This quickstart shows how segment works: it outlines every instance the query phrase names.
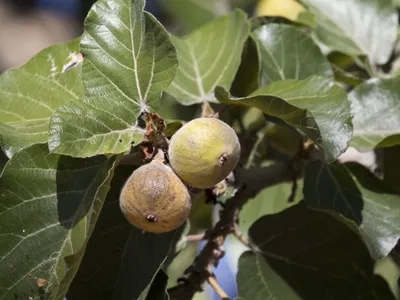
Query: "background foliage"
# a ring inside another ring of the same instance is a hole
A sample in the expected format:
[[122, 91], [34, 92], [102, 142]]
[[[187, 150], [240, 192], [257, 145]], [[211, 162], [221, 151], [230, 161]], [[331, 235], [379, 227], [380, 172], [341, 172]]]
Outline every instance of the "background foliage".
[[[79, 38], [44, 49], [22, 66], [5, 71], [0, 78], [0, 299], [149, 299], [177, 299], [185, 284], [176, 285], [184, 273], [192, 281], [196, 270], [189, 268], [203, 246], [212, 244], [212, 237], [201, 240], [193, 238], [210, 228], [222, 236], [234, 275], [228, 278], [238, 286], [230, 295], [242, 299], [399, 299], [400, 253], [400, 192], [398, 179], [400, 132], [400, 96], [398, 27], [399, 2], [390, 0], [253, 0], [177, 0], [161, 1], [162, 17], [154, 18], [144, 0], [97, 0], [85, 18], [83, 34]], [[202, 115], [205, 102], [236, 130], [242, 145], [242, 159], [235, 173], [235, 182], [227, 181], [227, 188], [218, 193], [214, 190], [192, 191], [193, 207], [188, 221], [175, 231], [164, 234], [145, 233], [129, 225], [119, 210], [119, 192], [127, 177], [145, 161], [139, 145], [144, 139], [144, 113], [155, 112], [166, 120], [168, 137], [187, 121]], [[236, 229], [243, 233], [239, 239], [219, 233], [217, 224], [232, 208], [240, 210]], [[208, 298], [205, 292], [195, 294], [195, 299]], [[242, 182], [250, 192], [240, 192]], [[367, 154], [374, 158], [369, 163], [364, 160]], [[207, 279], [202, 277], [193, 287]]]

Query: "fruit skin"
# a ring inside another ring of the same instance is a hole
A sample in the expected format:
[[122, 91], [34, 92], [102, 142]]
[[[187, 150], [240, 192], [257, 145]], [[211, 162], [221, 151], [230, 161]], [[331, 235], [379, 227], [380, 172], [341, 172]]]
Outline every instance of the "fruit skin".
[[168, 152], [170, 164], [175, 173], [186, 183], [191, 186], [198, 188], [208, 188], [213, 186], [227, 177], [236, 166], [240, 157], [240, 144], [237, 136], [235, 132], [229, 125], [218, 119], [214, 118], [198, 118], [189, 122], [179, 129], [171, 138]]
[[120, 207], [124, 215], [129, 222], [139, 228], [148, 232], [159, 233], [171, 231], [183, 224], [189, 214], [191, 206], [191, 201], [189, 193], [186, 187], [174, 172], [160, 160], [155, 159], [150, 163], [142, 166], [135, 170], [129, 178], [122, 189], [120, 196]]

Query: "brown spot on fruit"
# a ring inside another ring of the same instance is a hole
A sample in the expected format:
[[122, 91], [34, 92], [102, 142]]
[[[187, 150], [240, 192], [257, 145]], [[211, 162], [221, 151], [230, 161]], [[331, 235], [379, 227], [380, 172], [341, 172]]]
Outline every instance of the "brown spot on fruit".
[[156, 216], [152, 214], [148, 214], [150, 215], [146, 215], [148, 216], [146, 217], [149, 222], [158, 222], [159, 220], [160, 219]]

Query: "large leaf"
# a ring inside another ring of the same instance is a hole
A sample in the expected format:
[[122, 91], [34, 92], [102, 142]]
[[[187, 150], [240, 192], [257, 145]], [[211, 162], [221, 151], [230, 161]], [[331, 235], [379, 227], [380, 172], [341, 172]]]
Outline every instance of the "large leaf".
[[373, 257], [380, 258], [387, 255], [394, 247], [400, 237], [400, 196], [395, 194], [393, 190], [383, 182], [378, 179], [362, 166], [354, 163], [326, 165], [319, 161], [315, 161], [308, 165], [305, 176], [304, 189], [304, 194], [305, 202], [310, 206], [317, 209], [321, 209], [338, 212], [357, 226], [359, 231], [364, 239]]
[[43, 299], [60, 299], [66, 294], [68, 287], [76, 272], [85, 249], [86, 242], [91, 234], [109, 188], [110, 181], [114, 170], [115, 158], [96, 157], [89, 159], [77, 159], [48, 153], [47, 144], [32, 146], [15, 154], [7, 164], [0, 180], [0, 299]]
[[383, 149], [383, 161], [381, 161], [382, 165], [383, 180], [392, 187], [398, 192], [400, 193], [400, 189], [398, 177], [398, 173], [400, 169], [400, 160], [398, 159], [400, 156], [400, 144], [395, 146], [386, 148]]
[[179, 68], [173, 81], [167, 91], [183, 104], [188, 105], [209, 101], [215, 101], [214, 90], [217, 85], [229, 89], [240, 64], [242, 51], [249, 34], [249, 23], [247, 22], [245, 13], [240, 10], [236, 10], [229, 15], [220, 17], [195, 31], [188, 36], [181, 38], [173, 36], [172, 39], [177, 51], [179, 62]]
[[53, 152], [79, 157], [84, 157], [107, 153], [121, 153], [127, 151], [131, 146], [132, 142], [138, 143], [142, 140], [143, 132], [137, 125], [137, 121], [140, 114], [149, 110], [152, 103], [159, 102], [161, 92], [168, 87], [174, 76], [177, 65], [176, 53], [167, 33], [159, 22], [147, 12], [143, 12], [144, 0], [99, 0], [90, 11], [85, 22], [85, 29], [81, 43], [81, 49], [84, 55], [83, 72], [82, 74], [87, 97], [81, 102], [77, 102], [63, 106], [57, 112], [51, 121], [49, 145]]
[[260, 84], [260, 79], [261, 65], [260, 59], [259, 48], [257, 43], [251, 35], [246, 42], [242, 53], [241, 62], [231, 87], [231, 93], [235, 96], [239, 97], [243, 97], [248, 95], [252, 92], [259, 88]]
[[329, 61], [321, 52], [321, 51], [309, 35], [300, 29], [290, 25], [272, 23], [263, 26], [254, 31], [253, 34], [260, 45], [260, 49], [262, 66], [262, 77], [263, 85], [279, 80], [292, 79], [305, 79], [312, 75], [319, 75], [333, 80], [333, 73]]
[[383, 79], [371, 79], [354, 89], [349, 95], [351, 102], [354, 115], [353, 119], [354, 135], [351, 144], [358, 149], [362, 151], [367, 151], [379, 147], [388, 147], [400, 143], [400, 77], [395, 78]]
[[307, 209], [302, 202], [278, 214], [263, 217], [256, 221], [250, 229], [250, 238], [260, 250], [259, 253], [245, 252], [239, 260], [239, 271], [237, 277], [239, 296], [249, 300], [263, 300], [267, 299], [288, 300], [341, 299], [345, 300], [362, 299], [395, 299], [384, 279], [373, 274], [373, 261], [359, 237], [344, 224], [327, 214]]
[[179, 239], [182, 227], [171, 232], [160, 234], [147, 233], [133, 227], [125, 248], [123, 258], [120, 267], [114, 292], [113, 299], [116, 300], [145, 299], [153, 281], [157, 273], [161, 268], [169, 253], [173, 248], [174, 243]]
[[10, 157], [16, 151], [34, 144], [48, 142], [48, 132], [49, 120], [57, 108], [71, 101], [81, 98], [84, 93], [81, 77], [81, 57], [79, 53], [79, 39], [63, 44], [54, 45], [40, 52], [24, 65], [20, 67], [6, 71], [0, 77], [0, 143]]
[[327, 160], [331, 161], [337, 158], [347, 147], [352, 135], [352, 126], [350, 118], [350, 104], [348, 100], [346, 92], [341, 88], [333, 84], [330, 80], [316, 76], [312, 76], [305, 80], [284, 80], [275, 82], [261, 88], [246, 97], [240, 98], [231, 97], [223, 88], [218, 87], [215, 93], [219, 101], [230, 104], [244, 105], [259, 108], [266, 114], [277, 117], [289, 124], [299, 129], [318, 144], [325, 152]]
[[263, 216], [277, 213], [295, 204], [302, 199], [302, 182], [298, 182], [298, 186], [293, 198], [293, 202], [288, 202], [292, 192], [292, 183], [284, 183], [267, 188], [263, 190], [252, 199], [247, 202], [241, 210], [239, 216], [239, 226], [243, 235], [248, 236], [248, 231], [254, 221]]
[[211, 21], [218, 16], [224, 14], [228, 13], [230, 9], [228, 1], [224, 2], [212, 0], [170, 0], [168, 1], [161, 1], [159, 2], [163, 7], [166, 11], [174, 17], [174, 21], [176, 21], [181, 24], [180, 31], [187, 33], [189, 33], [195, 29]]
[[67, 298], [77, 300], [97, 299], [102, 300], [116, 299], [138, 299], [140, 294], [143, 300], [146, 296], [151, 283], [168, 254], [179, 238], [184, 226], [172, 232], [164, 234], [153, 234], [144, 232], [130, 225], [122, 215], [119, 205], [119, 196], [122, 186], [133, 171], [131, 167], [121, 166], [116, 169], [115, 175], [111, 183], [111, 187], [98, 221], [89, 241], [80, 267], [68, 291]]
[[1, 175], [2, 171], [8, 160], [8, 159], [4, 152], [0, 150], [0, 173]]
[[383, 64], [387, 62], [393, 49], [396, 39], [398, 22], [397, 21], [397, 14], [391, 0], [339, 0], [335, 1], [327, 0], [302, 0], [316, 16], [318, 25], [316, 32], [318, 39], [332, 49], [351, 55], [367, 55], [370, 61], [379, 64]]
[[147, 295], [146, 300], [169, 300], [168, 294], [166, 289], [167, 287], [168, 281], [168, 277], [166, 274], [163, 270], [159, 270], [159, 271], [154, 279]]

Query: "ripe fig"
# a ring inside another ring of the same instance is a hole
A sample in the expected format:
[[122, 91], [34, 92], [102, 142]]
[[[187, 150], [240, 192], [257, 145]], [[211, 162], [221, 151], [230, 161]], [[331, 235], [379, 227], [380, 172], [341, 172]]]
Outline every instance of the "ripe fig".
[[209, 188], [220, 182], [228, 176], [238, 163], [240, 156], [240, 144], [237, 136], [235, 132], [229, 125], [218, 119], [214, 118], [198, 118], [189, 122], [179, 129], [171, 138], [168, 151], [170, 164], [175, 173], [186, 183], [191, 186], [198, 188]]
[[170, 167], [166, 165], [156, 157], [151, 163], [142, 166], [135, 170], [129, 178], [122, 189], [120, 196], [120, 206], [123, 213], [127, 220], [132, 224], [141, 229], [149, 232], [158, 233], [171, 231], [183, 224], [189, 214], [191, 206], [191, 201], [189, 193], [186, 187]]

